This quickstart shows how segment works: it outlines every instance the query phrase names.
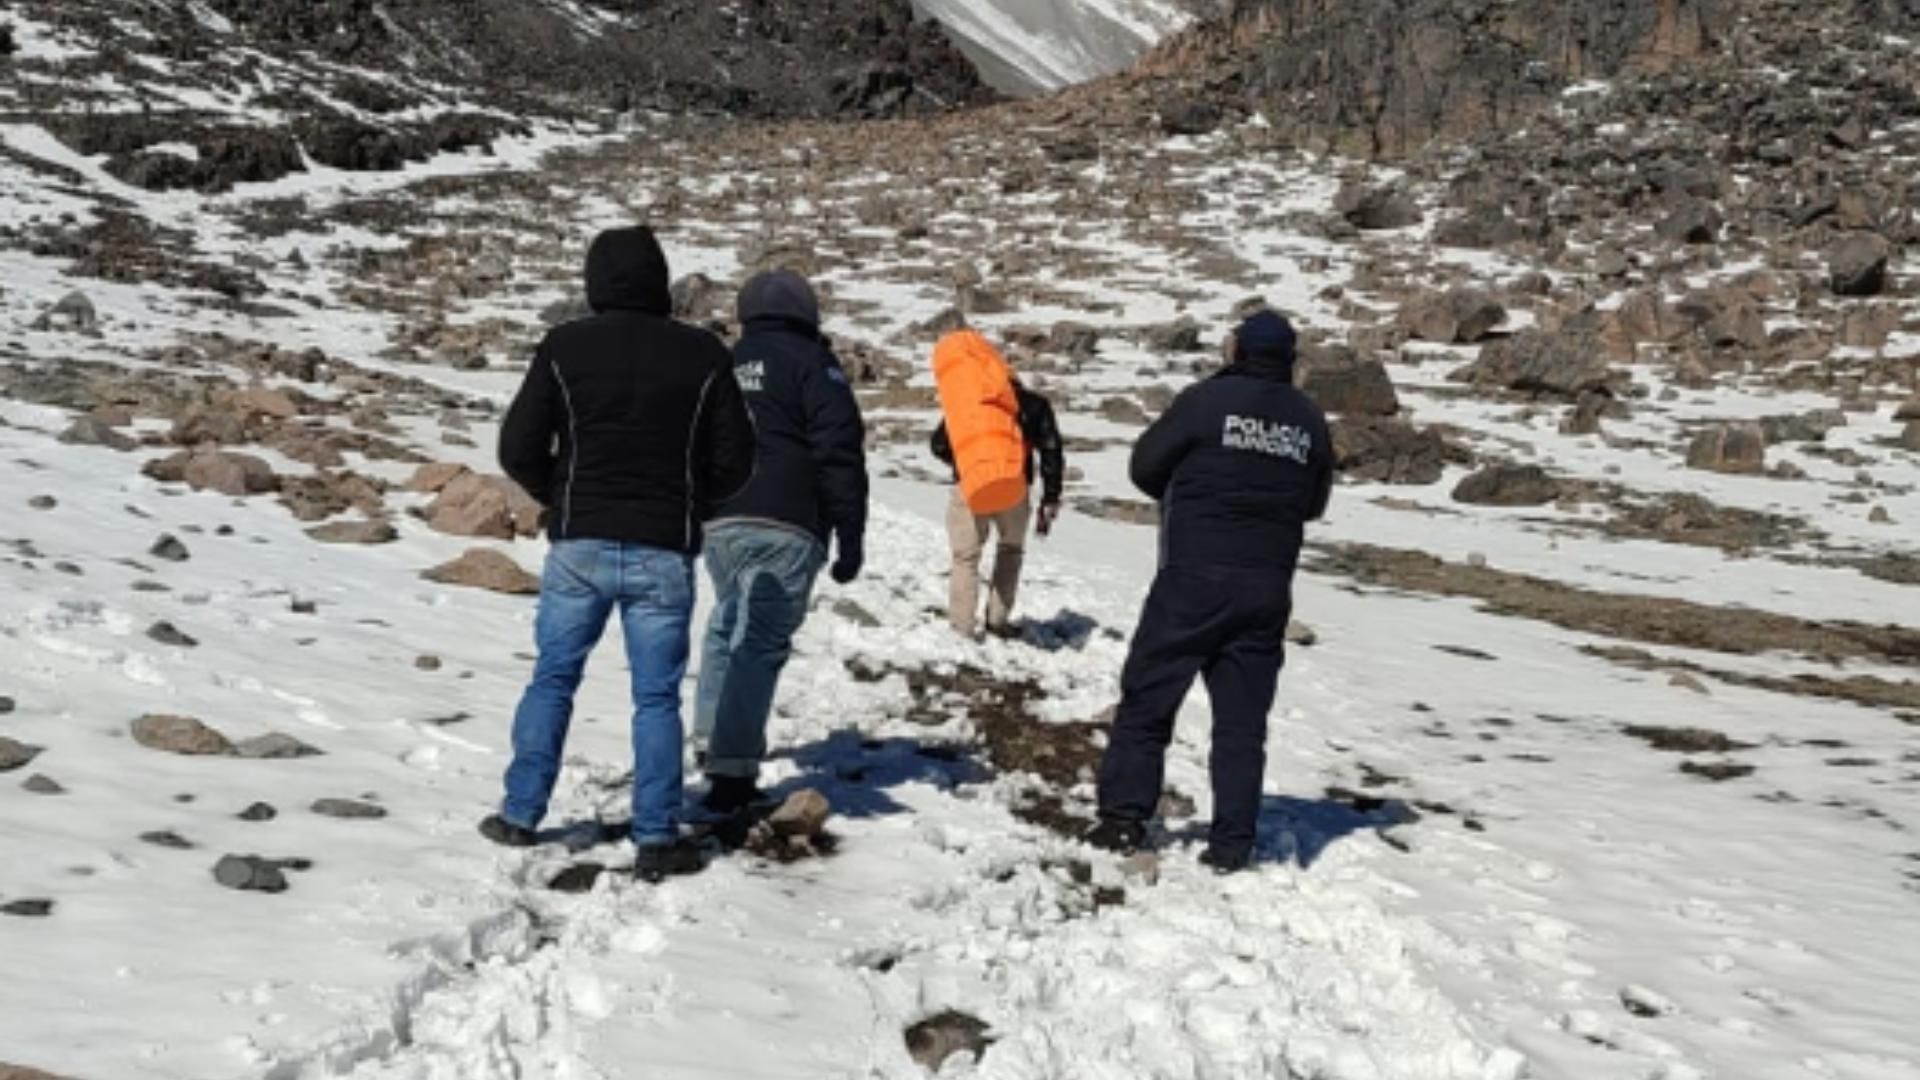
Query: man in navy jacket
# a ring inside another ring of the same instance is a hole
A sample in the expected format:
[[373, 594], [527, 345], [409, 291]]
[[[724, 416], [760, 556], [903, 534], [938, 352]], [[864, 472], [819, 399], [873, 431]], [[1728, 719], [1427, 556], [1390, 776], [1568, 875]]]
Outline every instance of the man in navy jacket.
[[838, 550], [830, 574], [840, 584], [852, 582], [861, 570], [868, 498], [863, 425], [857, 402], [839, 362], [820, 333], [818, 300], [806, 280], [787, 270], [755, 275], [742, 290], [737, 306], [744, 333], [734, 349], [734, 372], [754, 417], [759, 441], [752, 483], [719, 508], [709, 528], [706, 558], [717, 596], [704, 642], [694, 725], [710, 784], [705, 805], [716, 812], [737, 810], [758, 798], [757, 773], [766, 749], [766, 726], [781, 672], [790, 655], [792, 638], [805, 619], [815, 578], [826, 561], [830, 537]]
[[1327, 423], [1320, 409], [1292, 384], [1296, 335], [1279, 315], [1263, 311], [1244, 322], [1236, 333], [1232, 364], [1223, 372], [1186, 390], [1137, 443], [1130, 474], [1137, 488], [1161, 504], [1161, 566], [1144, 609], [1122, 677], [1122, 696], [1099, 775], [1099, 821], [1088, 841], [1111, 850], [1131, 851], [1141, 844], [1162, 792], [1165, 756], [1178, 711], [1196, 676], [1205, 678], [1215, 711], [1210, 762], [1215, 810], [1204, 860], [1222, 873], [1243, 868], [1252, 854], [1264, 770], [1267, 723], [1284, 657], [1284, 634], [1291, 612], [1291, 587], [1307, 523], [1324, 515], [1332, 488], [1333, 460]]

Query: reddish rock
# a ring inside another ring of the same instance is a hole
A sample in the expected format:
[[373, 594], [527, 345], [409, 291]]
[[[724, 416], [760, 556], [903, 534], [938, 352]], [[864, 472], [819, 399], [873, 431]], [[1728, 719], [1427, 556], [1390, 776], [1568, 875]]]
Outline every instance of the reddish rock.
[[455, 560], [424, 571], [422, 576], [437, 583], [477, 588], [513, 595], [530, 595], [539, 593], [540, 579], [523, 569], [508, 556], [495, 550], [476, 548], [468, 551]]

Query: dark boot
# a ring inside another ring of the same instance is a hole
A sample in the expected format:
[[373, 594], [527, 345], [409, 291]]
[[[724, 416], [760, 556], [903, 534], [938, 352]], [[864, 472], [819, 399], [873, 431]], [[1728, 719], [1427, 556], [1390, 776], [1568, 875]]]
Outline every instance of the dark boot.
[[764, 795], [753, 778], [728, 776], [708, 775], [709, 789], [701, 804], [709, 812], [724, 814], [736, 813], [762, 800]]
[[1251, 852], [1247, 850], [1231, 851], [1210, 846], [1200, 854], [1199, 860], [1202, 864], [1211, 868], [1215, 874], [1224, 876], [1247, 869], [1251, 862]]
[[1143, 847], [1146, 836], [1146, 829], [1143, 823], [1110, 818], [1104, 818], [1082, 837], [1088, 844], [1101, 849], [1123, 855], [1131, 855]]
[[485, 818], [479, 825], [479, 832], [486, 838], [496, 844], [508, 847], [521, 848], [534, 846], [538, 841], [534, 830], [511, 823], [496, 813]]
[[669, 876], [682, 876], [696, 873], [705, 868], [704, 855], [699, 845], [692, 840], [682, 837], [666, 843], [641, 845], [637, 847], [633, 874], [640, 880], [655, 884]]

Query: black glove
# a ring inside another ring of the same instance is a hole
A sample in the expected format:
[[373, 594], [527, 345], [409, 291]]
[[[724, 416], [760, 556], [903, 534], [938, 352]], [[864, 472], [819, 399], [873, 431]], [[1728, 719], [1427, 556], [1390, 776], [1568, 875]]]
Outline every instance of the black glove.
[[862, 546], [858, 543], [850, 544], [843, 540], [838, 545], [838, 556], [828, 572], [835, 582], [842, 585], [849, 584], [859, 576], [864, 562]]
[[1039, 509], [1036, 527], [1038, 535], [1045, 537], [1049, 535], [1060, 510], [1059, 503], [1044, 503]]

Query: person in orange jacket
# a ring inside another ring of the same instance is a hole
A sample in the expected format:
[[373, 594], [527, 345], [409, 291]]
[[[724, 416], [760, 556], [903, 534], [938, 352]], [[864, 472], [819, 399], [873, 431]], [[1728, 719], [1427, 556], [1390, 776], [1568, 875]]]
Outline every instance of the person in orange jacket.
[[[1065, 471], [1063, 445], [1053, 407], [1045, 397], [1014, 381], [1013, 387], [1018, 400], [1018, 425], [1025, 444], [1026, 478], [1030, 489], [1037, 475], [1042, 487], [1036, 521], [1031, 494], [1009, 510], [993, 515], [978, 515], [970, 508], [957, 481], [946, 515], [952, 558], [948, 621], [961, 636], [974, 637], [979, 617], [980, 564], [989, 535], [998, 534], [997, 551], [991, 577], [986, 614], [986, 631], [1003, 637], [1011, 633], [1011, 614], [1015, 603], [1029, 528], [1046, 537], [1060, 511]], [[943, 463], [954, 465], [953, 449], [944, 418], [931, 436], [931, 451]]]

